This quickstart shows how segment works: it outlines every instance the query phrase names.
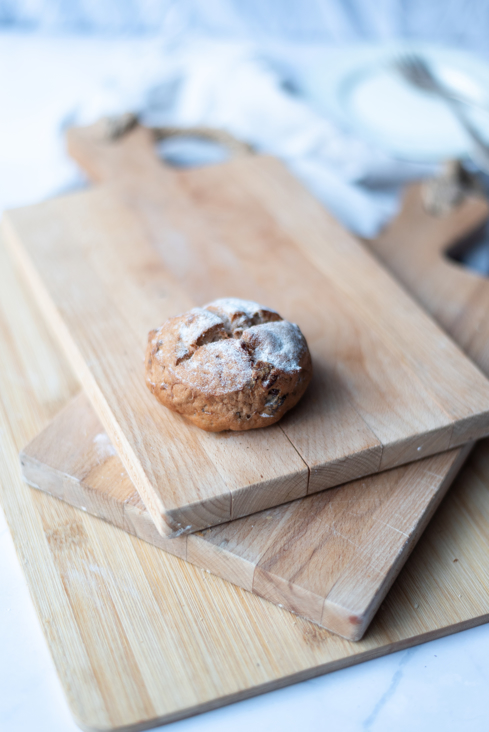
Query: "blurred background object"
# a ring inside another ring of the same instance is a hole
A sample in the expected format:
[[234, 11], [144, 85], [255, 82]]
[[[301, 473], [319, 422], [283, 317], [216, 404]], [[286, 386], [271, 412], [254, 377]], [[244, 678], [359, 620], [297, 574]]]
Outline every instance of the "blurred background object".
[[299, 3], [294, 0], [248, 0], [244, 3], [237, 0], [104, 0], [97, 1], [82, 0], [0, 0], [0, 22], [5, 25], [36, 29], [91, 33], [148, 33], [173, 31], [202, 32], [207, 34], [251, 38], [334, 44], [366, 40], [380, 42], [401, 38], [440, 42], [488, 54], [487, 35], [489, 7], [484, 0], [409, 0], [378, 0], [374, 3], [363, 0], [304, 0]]
[[[398, 211], [400, 190], [407, 181], [435, 174], [442, 159], [469, 156], [469, 137], [443, 103], [412, 87], [397, 72], [392, 61], [402, 52], [416, 50], [432, 64], [435, 72], [468, 96], [468, 113], [481, 133], [489, 132], [489, 48], [487, 44], [489, 5], [483, 0], [412, 1], [308, 0], [300, 3], [289, 0], [212, 0], [144, 0], [91, 2], [87, 0], [0, 0], [0, 99], [4, 113], [0, 122], [0, 208], [27, 203], [82, 184], [81, 176], [63, 152], [63, 135], [67, 125], [88, 123], [103, 115], [136, 112], [144, 124], [186, 126], [203, 125], [225, 130], [262, 152], [278, 155], [338, 218], [359, 235], [371, 237]], [[193, 151], [180, 141], [171, 155], [175, 165], [179, 159], [200, 164], [208, 158], [193, 141]]]

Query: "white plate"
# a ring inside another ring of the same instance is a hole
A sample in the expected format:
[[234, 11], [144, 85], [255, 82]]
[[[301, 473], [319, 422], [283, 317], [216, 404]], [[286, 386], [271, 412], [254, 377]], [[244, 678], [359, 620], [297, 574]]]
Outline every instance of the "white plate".
[[483, 135], [489, 139], [489, 65], [479, 58], [467, 52], [423, 44], [396, 44], [382, 47], [356, 46], [325, 52], [323, 59], [317, 61], [303, 80], [305, 94], [318, 110], [358, 136], [397, 158], [419, 162], [436, 162], [447, 158], [466, 157], [470, 149], [470, 141], [463, 129], [443, 102], [424, 92], [416, 89], [403, 79], [392, 63], [403, 51], [422, 55], [442, 81], [467, 102], [471, 118]]

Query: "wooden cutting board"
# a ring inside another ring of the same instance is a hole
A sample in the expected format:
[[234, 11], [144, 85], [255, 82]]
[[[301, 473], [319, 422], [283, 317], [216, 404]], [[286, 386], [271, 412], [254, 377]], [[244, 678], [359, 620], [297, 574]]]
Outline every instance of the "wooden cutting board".
[[[5, 224], [7, 240], [48, 320], [57, 334], [122, 461], [162, 535], [193, 531], [243, 516], [375, 472], [458, 446], [489, 432], [489, 383], [355, 239], [345, 232], [276, 160], [259, 156], [242, 157], [221, 165], [179, 174], [158, 161], [149, 132], [138, 127], [114, 144], [97, 140], [95, 129], [73, 131], [70, 149], [93, 175], [106, 181], [95, 189], [8, 213]], [[276, 426], [259, 432], [206, 434], [157, 404], [144, 385], [142, 359], [147, 332], [171, 315], [214, 298], [229, 295], [253, 299], [275, 307], [285, 317], [299, 323], [311, 347], [316, 375], [305, 399]]]
[[[354, 641], [361, 638], [412, 549], [445, 493], [467, 452], [458, 449], [364, 479], [190, 536], [170, 539], [160, 536], [118, 458], [116, 452], [84, 394], [79, 396], [21, 452], [22, 471], [27, 482], [98, 516], [162, 548]], [[445, 292], [445, 302], [439, 313], [450, 330], [450, 313], [459, 316], [460, 306], [454, 311], [452, 304], [474, 279], [474, 275], [446, 264], [445, 269], [458, 275], [451, 301], [443, 286], [447, 279], [441, 251], [454, 239], [475, 225], [487, 214], [487, 205], [478, 201], [446, 220], [437, 220], [425, 215], [414, 189], [399, 219], [371, 246], [398, 253], [397, 239], [406, 251], [413, 239], [420, 263], [434, 262], [426, 307], [440, 302], [439, 291]], [[478, 344], [474, 353], [483, 372], [489, 374], [489, 328], [478, 321], [484, 299], [489, 309], [489, 289], [483, 288], [474, 318], [478, 330], [473, 332]], [[424, 270], [418, 265], [418, 277], [413, 279], [413, 295]], [[469, 312], [474, 303], [468, 302], [463, 308]], [[466, 330], [471, 332], [470, 320], [466, 319]]]
[[193, 534], [172, 538], [160, 536], [86, 396], [83, 392], [61, 412], [20, 454], [22, 473], [27, 483], [97, 516], [167, 551], [351, 640], [359, 640], [364, 634], [376, 611], [467, 456], [472, 444], [307, 497]]
[[[137, 730], [190, 715], [488, 621], [487, 577], [489, 572], [489, 443], [479, 444], [419, 542], [362, 641], [352, 644], [267, 602], [115, 528], [21, 483], [16, 453], [47, 424], [80, 388], [22, 281], [0, 247], [0, 326], [3, 332], [0, 353], [0, 438], [1, 442], [0, 481], [1, 500], [44, 632], [75, 718], [86, 729], [113, 729], [123, 726]], [[469, 204], [441, 224], [455, 236], [460, 230], [460, 218], [470, 222], [474, 204]], [[458, 302], [452, 310], [452, 323], [464, 315], [464, 305]], [[469, 274], [475, 303], [480, 279]], [[438, 273], [445, 276], [447, 266], [440, 259]], [[433, 264], [430, 274], [435, 293], [436, 269]], [[409, 221], [413, 234], [420, 230]]]

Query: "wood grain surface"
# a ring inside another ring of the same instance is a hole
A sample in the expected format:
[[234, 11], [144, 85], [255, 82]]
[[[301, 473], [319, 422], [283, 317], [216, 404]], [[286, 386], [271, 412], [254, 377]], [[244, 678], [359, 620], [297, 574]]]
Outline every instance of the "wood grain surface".
[[21, 480], [16, 453], [45, 426], [80, 388], [24, 285], [1, 248], [0, 253], [0, 326], [2, 334], [0, 373], [2, 459], [0, 463], [1, 500], [46, 638], [75, 718], [86, 729], [139, 729], [188, 716], [291, 683], [488, 621], [487, 579], [489, 568], [489, 442], [482, 442], [476, 449], [427, 528], [362, 641], [353, 644], [153, 546], [25, 485]]
[[[90, 512], [162, 548], [354, 641], [360, 639], [465, 457], [465, 451], [455, 450], [371, 477], [188, 537], [168, 540], [157, 533], [103, 428], [84, 396], [80, 394], [21, 454], [23, 473], [29, 483]], [[445, 292], [445, 306], [441, 305], [437, 317], [444, 317], [445, 326], [460, 319], [460, 308], [452, 308], [464, 286], [457, 286], [450, 300], [443, 286], [447, 278], [444, 269], [455, 270], [462, 284], [476, 283], [482, 298], [475, 304], [471, 299], [463, 306], [466, 313], [474, 306], [474, 334], [477, 338], [475, 351], [469, 351], [484, 372], [489, 375], [489, 325], [480, 324], [478, 314], [489, 308], [489, 288], [480, 287], [480, 278], [442, 259], [441, 250], [478, 225], [487, 213], [487, 204], [476, 200], [454, 212], [448, 219], [434, 219], [424, 213], [416, 187], [407, 196], [402, 214], [372, 246], [399, 254], [398, 241], [405, 248], [414, 240], [424, 263], [432, 251], [442, 270], [424, 270], [432, 282], [427, 289], [420, 268], [411, 290], [416, 296], [416, 281], [423, 282], [422, 290], [431, 293], [425, 307], [440, 302], [439, 291]], [[466, 330], [471, 332], [470, 318], [466, 315]], [[409, 226], [410, 239], [405, 233]]]
[[[347, 234], [277, 161], [253, 155], [190, 173], [177, 173], [159, 164], [148, 131], [138, 128], [115, 143], [97, 143], [92, 130], [71, 133], [71, 150], [78, 139], [77, 156], [93, 174], [107, 181], [96, 189], [8, 213], [5, 225], [8, 241], [46, 317], [51, 323], [130, 476], [162, 535], [192, 531], [244, 516], [344, 482], [463, 444], [489, 431], [489, 383], [351, 235]], [[144, 386], [141, 363], [146, 333], [170, 315], [225, 294], [254, 299], [277, 308], [284, 317], [299, 322], [310, 344], [316, 374], [305, 399], [276, 426], [256, 433], [206, 434], [157, 404]]]
[[174, 538], [163, 537], [158, 532], [86, 395], [82, 392], [22, 451], [20, 456], [23, 476], [28, 484], [89, 512], [159, 547], [351, 640], [359, 640], [364, 634], [378, 607], [468, 454], [472, 444], [316, 494], [199, 532]]

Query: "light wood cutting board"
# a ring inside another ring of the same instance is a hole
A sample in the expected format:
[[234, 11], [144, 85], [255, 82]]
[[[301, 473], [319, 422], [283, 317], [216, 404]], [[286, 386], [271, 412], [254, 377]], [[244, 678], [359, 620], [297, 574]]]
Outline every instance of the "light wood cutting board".
[[[0, 325], [2, 332], [0, 375], [0, 421], [3, 458], [0, 462], [0, 497], [45, 635], [75, 718], [86, 729], [142, 728], [174, 720], [487, 621], [489, 617], [487, 578], [489, 571], [489, 441], [479, 444], [426, 530], [362, 641], [352, 644], [246, 592], [39, 491], [32, 491], [20, 479], [16, 454], [28, 440], [33, 438], [80, 388], [2, 247], [0, 251]], [[481, 206], [472, 201], [443, 221], [421, 220], [427, 230], [426, 247], [433, 236], [439, 244], [458, 235], [481, 216]], [[472, 302], [479, 302], [484, 281], [434, 256], [430, 270], [434, 298], [447, 273], [472, 282]], [[466, 305], [453, 291], [454, 304], [449, 321], [453, 324], [463, 316]], [[384, 258], [395, 249], [397, 238], [389, 240], [388, 231], [383, 246]], [[413, 195], [408, 202], [411, 212], [423, 216]], [[409, 217], [404, 220], [410, 231], [420, 231]]]
[[[149, 132], [139, 127], [115, 143], [98, 142], [94, 128], [71, 133], [71, 152], [104, 183], [92, 190], [8, 213], [5, 224], [6, 237], [46, 317], [50, 321], [130, 476], [161, 534], [168, 535], [222, 523], [353, 479], [461, 445], [488, 432], [489, 383], [352, 236], [346, 233], [276, 160], [257, 156], [243, 157], [221, 165], [185, 173], [172, 172], [158, 161]], [[144, 387], [142, 359], [146, 333], [169, 316], [222, 295], [253, 299], [275, 307], [283, 316], [300, 323], [311, 347], [316, 375], [305, 399], [277, 425], [259, 432], [206, 434], [159, 405]]]
[[307, 497], [193, 534], [172, 538], [160, 536], [86, 396], [83, 392], [61, 412], [20, 454], [22, 473], [27, 483], [97, 516], [167, 551], [265, 598], [350, 640], [361, 638], [417, 540], [457, 474], [470, 449], [469, 445]]
[[[489, 443], [480, 443], [430, 523], [362, 641], [350, 643], [134, 537], [21, 483], [16, 453], [47, 424], [80, 388], [21, 280], [0, 247], [0, 325], [2, 332], [0, 375], [1, 499], [44, 632], [75, 718], [86, 729], [144, 728], [196, 713], [487, 621], [489, 617], [487, 578], [489, 570]], [[470, 220], [471, 203], [442, 224], [456, 236], [461, 217]], [[464, 316], [463, 302], [453, 309], [453, 318]], [[474, 297], [482, 279], [471, 276]]]
[[[360, 639], [458, 470], [466, 452], [459, 449], [389, 471], [187, 537], [168, 539], [159, 535], [84, 394], [79, 396], [20, 453], [23, 473], [29, 483], [109, 521], [162, 548], [354, 641]], [[446, 294], [438, 314], [448, 328], [459, 320], [460, 306], [453, 308], [465, 286], [480, 279], [456, 267], [459, 281], [451, 296], [445, 292], [446, 272], [455, 268], [442, 262], [442, 250], [465, 231], [475, 227], [487, 215], [487, 204], [475, 201], [446, 220], [436, 220], [424, 214], [417, 191], [413, 189], [398, 220], [371, 246], [398, 253], [397, 240], [405, 250], [413, 240], [419, 262], [434, 261], [429, 274], [427, 308], [440, 301], [440, 289]], [[489, 306], [489, 288], [483, 288], [476, 307], [471, 300], [463, 306], [466, 313], [474, 309], [474, 326], [466, 316], [466, 332], [473, 332], [479, 346], [473, 351], [483, 372], [489, 374], [489, 326], [480, 325], [478, 314]], [[418, 277], [413, 279], [413, 295], [424, 271], [418, 266]]]

